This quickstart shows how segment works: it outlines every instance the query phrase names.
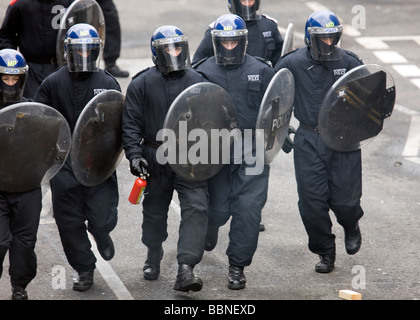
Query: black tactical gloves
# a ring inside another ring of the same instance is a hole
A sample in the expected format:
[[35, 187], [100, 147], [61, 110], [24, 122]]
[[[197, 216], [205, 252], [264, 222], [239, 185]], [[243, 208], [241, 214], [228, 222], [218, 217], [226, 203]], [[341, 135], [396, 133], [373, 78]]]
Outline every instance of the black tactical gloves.
[[140, 158], [135, 158], [130, 161], [130, 170], [133, 175], [138, 176], [148, 176], [147, 168], [148, 166], [147, 160], [142, 157], [138, 157]]
[[283, 144], [282, 149], [285, 153], [290, 153], [290, 152], [294, 147], [294, 143], [290, 136], [291, 133], [295, 134], [296, 132], [295, 128], [294, 128], [291, 126], [289, 126], [288, 129], [288, 134]]

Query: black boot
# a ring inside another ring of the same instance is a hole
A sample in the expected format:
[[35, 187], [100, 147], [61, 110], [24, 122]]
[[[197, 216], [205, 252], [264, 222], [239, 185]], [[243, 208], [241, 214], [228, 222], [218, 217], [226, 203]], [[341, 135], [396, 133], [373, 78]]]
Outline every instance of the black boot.
[[234, 290], [239, 290], [245, 288], [246, 283], [246, 279], [244, 274], [243, 271], [243, 267], [231, 266], [229, 266], [229, 267], [228, 288]]
[[352, 255], [358, 252], [361, 246], [362, 239], [360, 229], [358, 223], [356, 223], [353, 227], [347, 228], [344, 229], [345, 237], [345, 244], [346, 250], [349, 255]]
[[205, 250], [208, 251], [212, 251], [215, 247], [217, 243], [218, 239], [218, 236], [219, 226], [216, 225], [212, 223], [209, 223], [207, 227], [207, 229], [205, 241]]
[[202, 289], [203, 283], [201, 279], [193, 274], [193, 267], [190, 266], [186, 264], [180, 264], [178, 268], [178, 272], [176, 280], [174, 287], [174, 290], [185, 292], [192, 291], [199, 291]]
[[93, 284], [93, 276], [94, 272], [93, 270], [91, 271], [79, 272], [79, 279], [73, 283], [73, 290], [78, 291], [85, 291], [89, 289]]
[[334, 268], [335, 258], [335, 254], [327, 254], [325, 255], [319, 255], [320, 259], [320, 263], [319, 261], [315, 266], [315, 271], [321, 273], [327, 273], [331, 272]]
[[26, 290], [23, 288], [19, 286], [16, 286], [12, 288], [12, 300], [28, 300], [28, 296]]
[[112, 259], [115, 253], [115, 250], [113, 242], [109, 234], [108, 236], [103, 239], [95, 238], [96, 244], [97, 242], [97, 247], [100, 254], [104, 260], [108, 261]]
[[162, 247], [161, 245], [158, 249], [154, 250], [148, 248], [147, 258], [144, 265], [143, 270], [143, 275], [146, 280], [154, 280], [158, 278], [160, 273], [160, 263], [163, 257], [164, 252]]

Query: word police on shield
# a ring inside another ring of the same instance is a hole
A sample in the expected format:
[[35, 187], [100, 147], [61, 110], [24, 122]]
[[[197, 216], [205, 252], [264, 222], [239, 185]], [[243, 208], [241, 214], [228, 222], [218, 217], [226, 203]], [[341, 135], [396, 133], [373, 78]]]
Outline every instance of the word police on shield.
[[[234, 104], [229, 94], [221, 87], [213, 83], [201, 82], [186, 88], [174, 101], [169, 109], [164, 122], [163, 129], [159, 131], [156, 140], [164, 142], [157, 152], [157, 161], [162, 164], [168, 163], [175, 172], [184, 179], [198, 181], [207, 179], [213, 176], [222, 168], [224, 164], [242, 161], [242, 152], [244, 152], [245, 160], [248, 165], [252, 160], [257, 165], [256, 159], [249, 156], [253, 153], [247, 150], [252, 143], [252, 130], [242, 132], [237, 128], [236, 111]], [[231, 155], [232, 148], [235, 154]], [[242, 145], [243, 140], [248, 141]], [[257, 171], [262, 169], [262, 165]]]

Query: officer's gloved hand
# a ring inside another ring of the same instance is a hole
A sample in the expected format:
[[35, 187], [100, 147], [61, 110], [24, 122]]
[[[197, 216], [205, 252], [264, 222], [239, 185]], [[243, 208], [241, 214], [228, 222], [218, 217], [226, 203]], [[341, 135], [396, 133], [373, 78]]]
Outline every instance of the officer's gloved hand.
[[290, 152], [294, 147], [294, 143], [290, 136], [291, 133], [295, 134], [296, 132], [295, 128], [294, 128], [291, 126], [289, 126], [288, 129], [288, 134], [283, 144], [282, 149], [285, 153], [290, 153]]
[[140, 158], [135, 158], [130, 161], [130, 170], [133, 175], [138, 176], [143, 176], [147, 177], [148, 175], [147, 169], [148, 165], [147, 160], [142, 157], [138, 157]]

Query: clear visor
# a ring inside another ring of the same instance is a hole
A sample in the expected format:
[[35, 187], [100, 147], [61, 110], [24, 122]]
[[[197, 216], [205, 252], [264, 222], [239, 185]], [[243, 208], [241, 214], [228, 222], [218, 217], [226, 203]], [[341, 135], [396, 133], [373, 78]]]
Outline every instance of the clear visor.
[[233, 64], [240, 64], [244, 62], [247, 44], [247, 37], [248, 29], [242, 29], [240, 30], [229, 31], [213, 30], [211, 31], [214, 54], [216, 60], [216, 64], [224, 65]]
[[70, 72], [97, 72], [99, 69], [100, 57], [102, 50], [102, 41], [99, 39], [66, 39], [65, 42], [66, 47], [66, 51], [67, 65]]
[[320, 61], [326, 61], [337, 60], [341, 58], [340, 50], [336, 49], [341, 46], [340, 38], [341, 38], [343, 28], [340, 26], [335, 27], [329, 27], [325, 28], [319, 27], [311, 27], [307, 29], [310, 35], [311, 47], [311, 54], [314, 59]]
[[183, 70], [191, 66], [190, 59], [188, 42], [188, 38], [185, 36], [178, 36], [180, 37], [167, 38], [159, 39], [152, 42], [152, 46], [154, 47], [156, 54], [155, 62], [159, 69], [163, 74], [167, 74], [171, 72]]
[[238, 15], [244, 19], [246, 21], [254, 20], [258, 20], [261, 19], [261, 6], [259, 5], [260, 1], [258, 0], [232, 0], [231, 3], [231, 12], [234, 14]]

